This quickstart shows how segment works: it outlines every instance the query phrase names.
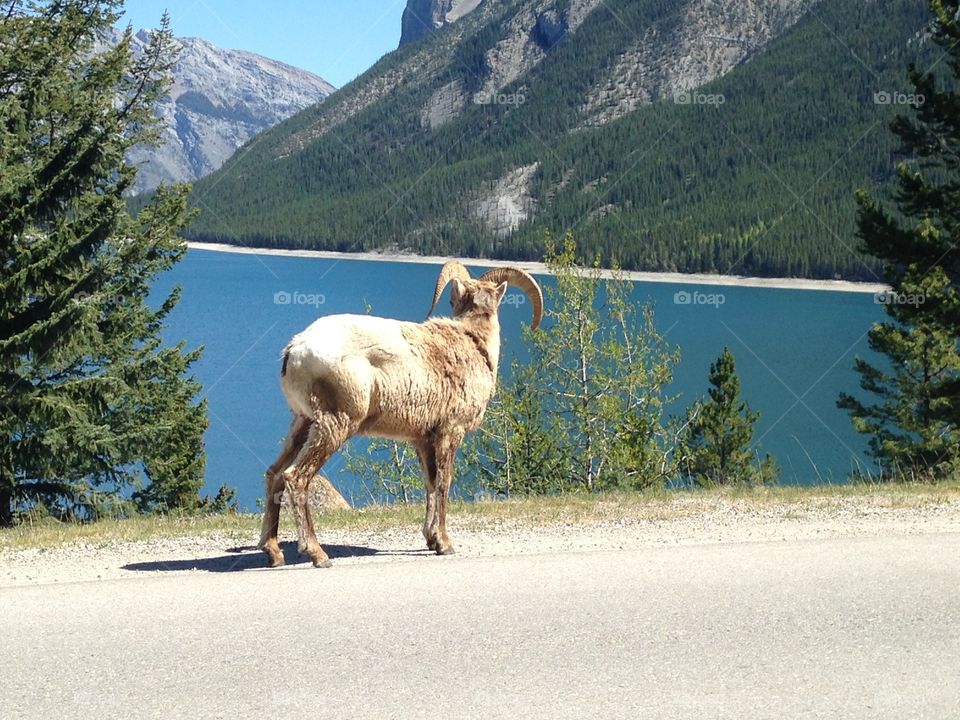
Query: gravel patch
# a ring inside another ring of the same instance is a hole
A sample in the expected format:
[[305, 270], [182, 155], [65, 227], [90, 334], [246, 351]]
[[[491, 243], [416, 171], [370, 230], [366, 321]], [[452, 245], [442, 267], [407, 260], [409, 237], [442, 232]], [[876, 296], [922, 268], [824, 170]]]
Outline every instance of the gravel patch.
[[[318, 536], [333, 561], [334, 567], [377, 562], [456, 562], [456, 558], [568, 552], [577, 553], [664, 546], [746, 543], [951, 533], [960, 533], [960, 500], [952, 499], [914, 506], [898, 506], [888, 498], [886, 497], [814, 498], [796, 503], [758, 505], [748, 501], [683, 498], [650, 509], [645, 516], [613, 520], [539, 524], [524, 519], [502, 518], [451, 517], [448, 524], [458, 555], [441, 559], [426, 550], [418, 526], [371, 530], [324, 530], [321, 517], [317, 522]], [[280, 535], [288, 565], [282, 570], [265, 569], [265, 556], [255, 549], [259, 533], [234, 533], [107, 543], [78, 542], [54, 548], [0, 551], [0, 587], [36, 584], [80, 582], [171, 573], [223, 572], [281, 572], [313, 570], [309, 562], [297, 552], [295, 538], [290, 532]]]

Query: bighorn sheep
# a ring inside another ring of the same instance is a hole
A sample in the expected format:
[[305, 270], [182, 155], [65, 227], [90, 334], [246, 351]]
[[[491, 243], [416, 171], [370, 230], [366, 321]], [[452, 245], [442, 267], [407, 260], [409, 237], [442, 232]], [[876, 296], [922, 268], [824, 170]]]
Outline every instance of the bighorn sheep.
[[[478, 428], [495, 389], [500, 343], [498, 307], [510, 282], [528, 295], [533, 311], [532, 328], [539, 326], [543, 309], [542, 291], [531, 275], [517, 268], [496, 268], [473, 280], [464, 266], [451, 260], [440, 271], [427, 320], [420, 324], [369, 316], [335, 315], [320, 318], [290, 341], [282, 354], [281, 387], [294, 417], [281, 454], [265, 474], [265, 511], [259, 548], [267, 553], [272, 568], [285, 562], [277, 541], [281, 494], [285, 488], [293, 504], [300, 550], [307, 554], [317, 567], [329, 567], [329, 559], [316, 538], [307, 500], [308, 486], [323, 464], [353, 435], [376, 436], [409, 441], [415, 446], [425, 479], [426, 511], [423, 532], [428, 548], [443, 556], [455, 551], [446, 530], [446, 514], [455, 452], [466, 434]], [[452, 318], [429, 318], [446, 286], [451, 283]]]

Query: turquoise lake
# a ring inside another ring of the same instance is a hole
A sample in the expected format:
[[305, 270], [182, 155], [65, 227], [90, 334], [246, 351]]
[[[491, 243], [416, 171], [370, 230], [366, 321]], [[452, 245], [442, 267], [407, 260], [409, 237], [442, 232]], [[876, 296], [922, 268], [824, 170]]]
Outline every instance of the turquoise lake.
[[[322, 314], [363, 313], [367, 302], [377, 315], [421, 322], [429, 305], [438, 267], [424, 264], [240, 254], [191, 249], [182, 263], [157, 281], [156, 292], [164, 293], [177, 283], [183, 286], [183, 298], [170, 317], [167, 340], [185, 339], [190, 347], [205, 345], [204, 356], [195, 369], [209, 404], [207, 493], [225, 483], [236, 487], [241, 508], [254, 509], [262, 491], [262, 474], [276, 456], [289, 424], [289, 412], [278, 385], [279, 356], [288, 339]], [[853, 430], [847, 415], [834, 406], [840, 391], [860, 393], [853, 362], [856, 355], [869, 356], [866, 334], [872, 323], [885, 317], [873, 294], [660, 283], [635, 283], [636, 302], [654, 301], [657, 327], [682, 354], [671, 391], [682, 394], [673, 411], [677, 413], [706, 392], [709, 366], [726, 344], [735, 355], [745, 400], [761, 414], [755, 437], [762, 451], [772, 452], [783, 469], [782, 482], [797, 484], [844, 482], [851, 470], [868, 465], [865, 440]], [[506, 368], [520, 341], [520, 325], [530, 321], [529, 304], [511, 304], [500, 309], [504, 346], [501, 368]], [[366, 499], [353, 478], [342, 472], [342, 460], [336, 455], [323, 471], [350, 501], [360, 504]], [[723, 303], [696, 304], [718, 294]], [[443, 299], [440, 312], [450, 307]], [[470, 271], [485, 269], [481, 262]]]

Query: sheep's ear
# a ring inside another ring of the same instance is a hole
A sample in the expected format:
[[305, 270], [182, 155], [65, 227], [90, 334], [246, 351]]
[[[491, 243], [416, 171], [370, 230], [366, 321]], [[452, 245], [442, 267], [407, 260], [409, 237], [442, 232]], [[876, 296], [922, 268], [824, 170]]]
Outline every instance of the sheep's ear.
[[458, 304], [465, 290], [464, 286], [459, 279], [454, 278], [451, 282], [451, 301], [453, 305]]
[[508, 282], [504, 281], [499, 284], [496, 288], [496, 297], [498, 305], [502, 301], [505, 295], [508, 288]]

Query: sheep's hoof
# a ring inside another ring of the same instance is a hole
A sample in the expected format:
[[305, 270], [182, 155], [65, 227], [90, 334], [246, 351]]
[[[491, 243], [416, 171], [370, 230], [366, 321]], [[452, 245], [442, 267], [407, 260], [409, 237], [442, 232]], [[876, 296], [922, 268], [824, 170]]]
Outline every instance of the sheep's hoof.
[[428, 539], [427, 541], [427, 545], [428, 549], [432, 551], [436, 551], [438, 547], [437, 541], [434, 539]]
[[450, 555], [455, 554], [455, 550], [452, 544], [445, 546], [440, 546], [438, 543], [435, 548], [436, 555]]
[[318, 546], [312, 549], [308, 547], [305, 551], [305, 553], [310, 559], [315, 568], [328, 568], [333, 566], [327, 555]]
[[259, 546], [259, 549], [263, 550], [267, 555], [268, 561], [268, 567], [273, 568], [283, 566], [285, 562], [284, 556], [278, 547], [274, 546], [272, 547], [268, 544]]

